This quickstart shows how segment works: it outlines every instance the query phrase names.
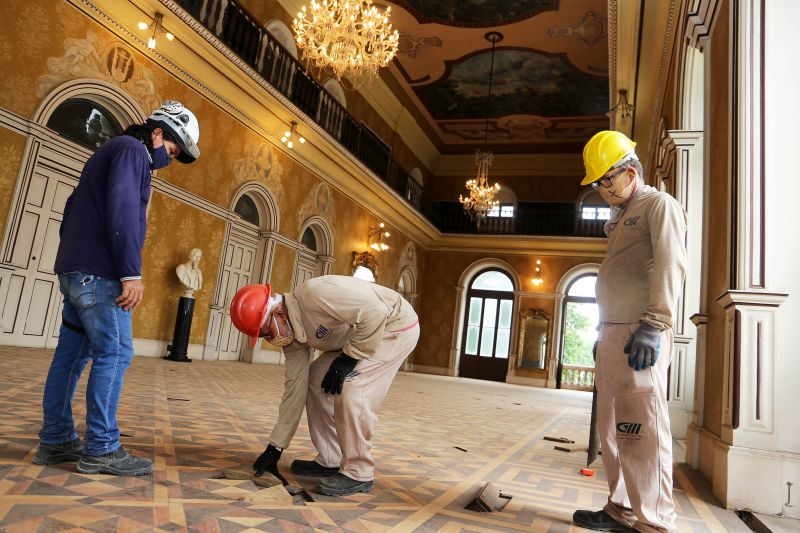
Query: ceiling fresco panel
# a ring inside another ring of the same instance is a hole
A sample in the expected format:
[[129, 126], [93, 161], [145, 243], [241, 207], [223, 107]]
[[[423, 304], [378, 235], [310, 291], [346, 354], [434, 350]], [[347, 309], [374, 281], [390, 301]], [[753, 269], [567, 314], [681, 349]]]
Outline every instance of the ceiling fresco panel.
[[509, 23], [529, 18], [541, 12], [551, 10], [557, 10], [559, 6], [559, 0], [400, 0], [395, 3], [405, 8], [415, 16], [420, 23], [433, 23], [458, 26], [473, 26], [486, 27]]
[[[489, 139], [498, 153], [543, 152], [580, 147], [595, 132], [608, 127], [608, 70], [607, 5], [605, 0], [572, 0], [566, 1], [524, 0], [392, 0], [392, 21], [400, 33], [399, 51], [389, 70], [407, 107], [424, 126], [441, 153], [468, 153], [483, 143], [487, 114], [489, 119]], [[496, 47], [492, 106], [488, 97], [491, 45], [484, 36], [490, 31], [500, 32], [504, 37]]]
[[420, 98], [435, 120], [450, 119], [472, 119], [489, 116], [495, 118], [510, 115], [534, 115], [544, 117], [552, 117], [586, 115], [602, 115], [608, 108], [608, 78], [604, 76], [592, 76], [577, 69], [565, 62], [563, 57], [546, 55], [532, 50], [508, 50], [500, 49], [495, 51], [492, 97], [489, 96], [487, 83], [490, 71], [491, 52], [483, 52], [450, 65], [449, 71], [442, 81], [414, 88]]

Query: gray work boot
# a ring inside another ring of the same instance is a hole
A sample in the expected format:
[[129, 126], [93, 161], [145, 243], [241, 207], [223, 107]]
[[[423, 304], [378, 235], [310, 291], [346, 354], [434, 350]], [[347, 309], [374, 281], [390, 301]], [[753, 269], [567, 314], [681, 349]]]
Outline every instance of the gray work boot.
[[67, 461], [77, 461], [83, 456], [83, 444], [80, 438], [73, 439], [75, 440], [57, 444], [46, 444], [40, 443], [32, 462], [38, 465], [52, 465]]
[[363, 481], [355, 480], [338, 472], [335, 476], [323, 478], [319, 483], [318, 489], [321, 494], [332, 496], [348, 496], [360, 492], [370, 492], [374, 484], [373, 480]]
[[304, 460], [296, 459], [291, 464], [291, 471], [294, 475], [313, 477], [327, 477], [336, 475], [339, 469], [338, 467], [325, 467], [313, 460]]
[[112, 452], [99, 456], [93, 456], [83, 455], [77, 465], [78, 472], [85, 474], [109, 474], [121, 476], [138, 476], [152, 473], [152, 460], [138, 457], [129, 454], [121, 447]]

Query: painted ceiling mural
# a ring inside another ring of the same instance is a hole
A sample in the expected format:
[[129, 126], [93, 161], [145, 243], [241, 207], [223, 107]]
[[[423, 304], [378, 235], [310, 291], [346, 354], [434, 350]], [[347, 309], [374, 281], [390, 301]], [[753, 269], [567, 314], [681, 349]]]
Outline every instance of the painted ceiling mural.
[[475, 26], [489, 26], [506, 23], [510, 21], [524, 19], [546, 10], [553, 10], [558, 8], [559, 0], [412, 0], [398, 0], [397, 4], [402, 6], [415, 15], [420, 22], [436, 22], [441, 24]]
[[[489, 139], [495, 152], [578, 152], [591, 134], [608, 127], [608, 54], [605, 0], [571, 0], [567, 2], [544, 0], [395, 0], [392, 9], [393, 22], [401, 34], [399, 52], [389, 70], [402, 89], [410, 108], [416, 110], [417, 118], [433, 136], [443, 153], [468, 153], [483, 142], [487, 114], [489, 119]], [[491, 106], [488, 93], [491, 44], [484, 37], [488, 31], [499, 31], [504, 37], [496, 46]]]

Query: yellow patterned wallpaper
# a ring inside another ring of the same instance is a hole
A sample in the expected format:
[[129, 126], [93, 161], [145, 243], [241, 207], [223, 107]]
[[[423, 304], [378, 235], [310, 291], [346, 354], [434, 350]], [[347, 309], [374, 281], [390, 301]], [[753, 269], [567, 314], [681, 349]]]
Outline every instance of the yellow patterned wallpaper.
[[13, 192], [19, 170], [20, 164], [26, 141], [26, 138], [8, 130], [0, 128], [0, 236], [2, 236], [5, 229], [9, 207], [12, 200]]
[[[463, 273], [471, 264], [488, 256], [474, 253], [447, 253], [429, 252], [425, 254], [424, 267], [420, 292], [420, 304], [425, 307], [421, 317], [421, 326], [423, 333], [414, 360], [415, 364], [447, 368], [452, 340], [456, 303], [456, 288]], [[568, 270], [580, 264], [591, 262], [583, 258], [547, 256], [504, 255], [494, 255], [490, 257], [501, 260], [509, 264], [520, 279], [521, 290], [525, 292], [548, 294], [554, 293], [561, 278]], [[535, 299], [534, 295], [522, 300], [521, 305], [525, 310], [530, 306], [541, 307], [552, 316], [554, 303], [547, 304], [548, 299]], [[533, 285], [531, 279], [536, 259], [542, 259], [544, 283], [538, 288]], [[515, 320], [520, 320], [517, 312]]]
[[194, 294], [196, 299], [190, 338], [190, 343], [204, 344], [208, 326], [209, 306], [213, 298], [225, 228], [224, 220], [205, 213], [157, 192], [153, 192], [148, 219], [148, 230], [143, 252], [143, 279], [145, 286], [144, 300], [134, 316], [134, 336], [140, 338], [172, 340], [179, 298], [183, 290], [175, 272], [177, 265], [187, 261], [189, 251], [193, 248], [200, 248], [204, 253], [199, 265], [203, 275], [203, 288]]

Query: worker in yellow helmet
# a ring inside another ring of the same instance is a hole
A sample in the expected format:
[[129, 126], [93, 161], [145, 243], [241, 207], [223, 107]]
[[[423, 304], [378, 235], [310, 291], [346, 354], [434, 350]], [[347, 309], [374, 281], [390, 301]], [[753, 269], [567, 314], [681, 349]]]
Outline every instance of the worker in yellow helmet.
[[597, 277], [596, 290], [600, 321], [596, 362], [597, 424], [610, 493], [608, 502], [601, 511], [577, 510], [572, 517], [576, 525], [593, 530], [612, 531], [675, 532], [676, 517], [672, 493], [672, 442], [666, 396], [667, 374], [671, 359], [674, 311], [685, 276], [686, 254], [685, 244], [686, 212], [673, 197], [644, 183], [642, 166], [635, 151], [636, 143], [618, 131], [602, 131], [593, 136], [584, 147], [583, 157], [586, 173], [581, 185], [591, 185], [611, 207], [611, 216], [604, 228], [608, 237], [607, 252]]

